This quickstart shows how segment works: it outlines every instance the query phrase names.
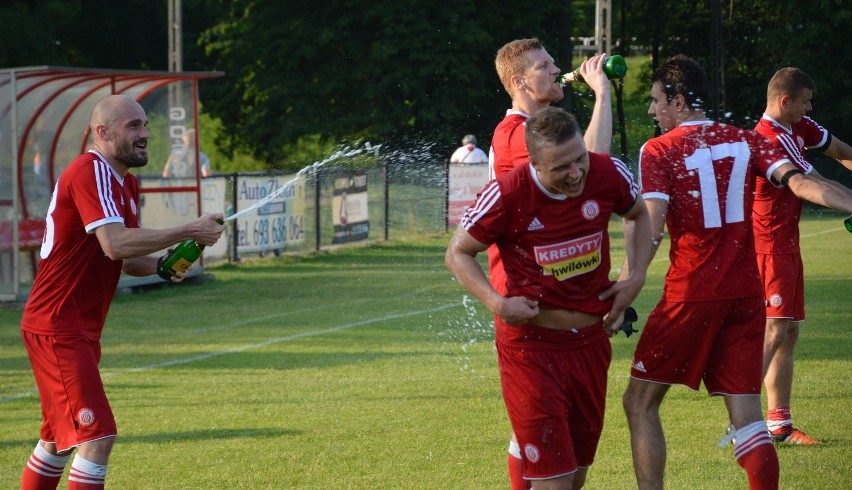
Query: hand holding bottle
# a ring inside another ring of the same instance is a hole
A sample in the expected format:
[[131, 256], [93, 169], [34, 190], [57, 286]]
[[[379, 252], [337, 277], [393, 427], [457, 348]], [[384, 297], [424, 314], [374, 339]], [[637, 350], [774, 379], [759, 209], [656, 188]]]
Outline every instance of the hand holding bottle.
[[222, 213], [211, 213], [200, 217], [188, 226], [194, 230], [195, 239], [188, 239], [181, 242], [166, 255], [160, 258], [157, 265], [157, 274], [165, 280], [171, 281], [174, 276], [182, 279], [184, 274], [190, 269], [192, 265], [201, 255], [206, 245], [214, 245], [224, 231], [224, 217]]
[[579, 68], [571, 72], [559, 76], [555, 82], [565, 85], [564, 84], [575, 82], [583, 82], [588, 83], [594, 87], [598, 83], [597, 75], [602, 73], [606, 81], [614, 79], [623, 78], [627, 70], [627, 64], [623, 57], [618, 55], [607, 56], [605, 52], [584, 61]]

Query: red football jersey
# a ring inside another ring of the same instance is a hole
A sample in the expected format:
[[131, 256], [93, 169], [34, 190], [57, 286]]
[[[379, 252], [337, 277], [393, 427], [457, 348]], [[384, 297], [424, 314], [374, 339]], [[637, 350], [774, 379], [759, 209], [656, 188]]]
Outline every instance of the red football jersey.
[[671, 265], [667, 274], [663, 297], [673, 302], [727, 299], [764, 295], [758, 274], [751, 221], [756, 175], [761, 173], [768, 179], [773, 170], [788, 160], [774, 150], [765, 138], [752, 131], [705, 120], [685, 123], [659, 137], [650, 140], [640, 149], [640, 177], [644, 199], [662, 199], [668, 202], [666, 223], [671, 240], [670, 255]]
[[[530, 116], [523, 112], [509, 109], [504, 118], [498, 125], [492, 138], [491, 148], [489, 154], [489, 176], [491, 180], [511, 171], [517, 166], [529, 164], [530, 160], [525, 140], [525, 124]], [[496, 245], [488, 248], [489, 277], [493, 288], [502, 295], [506, 295], [506, 274]]]
[[529, 154], [525, 142], [525, 124], [530, 116], [524, 112], [513, 110], [508, 110], [506, 115], [495, 129], [489, 154], [489, 175], [492, 180], [510, 171], [516, 166], [525, 164], [530, 162]]
[[120, 223], [129, 228], [138, 228], [138, 180], [129, 173], [122, 179], [99, 153], [93, 151], [76, 158], [61, 175], [56, 185], [47, 214], [45, 235], [40, 254], [42, 259], [22, 318], [21, 329], [43, 335], [84, 335], [91, 340], [98, 340], [122, 270], [122, 261], [113, 261], [105, 255], [94, 232], [97, 227], [110, 223]]
[[[802, 210], [802, 201], [786, 187], [777, 187], [761, 176], [757, 180], [753, 217], [756, 252], [764, 254], [781, 253], [799, 253], [799, 232], [798, 225]], [[823, 150], [830, 144], [831, 138], [829, 132], [807, 116], [788, 129], [769, 117], [764, 115], [755, 127], [756, 131], [768, 139], [780, 153], [784, 155], [806, 175], [814, 169], [806, 159], [805, 151], [808, 147]]]
[[520, 166], [490, 182], [463, 216], [461, 224], [472, 237], [486, 244], [496, 243], [506, 269], [508, 296], [522, 296], [538, 301], [542, 307], [568, 309], [601, 316], [610, 310], [612, 298], [601, 302], [596, 296], [615, 282], [609, 278], [610, 266], [608, 226], [611, 213], [627, 213], [635, 203], [639, 191], [630, 171], [624, 163], [608, 155], [589, 153], [590, 165], [582, 195], [572, 198], [546, 191], [538, 181], [531, 164]]

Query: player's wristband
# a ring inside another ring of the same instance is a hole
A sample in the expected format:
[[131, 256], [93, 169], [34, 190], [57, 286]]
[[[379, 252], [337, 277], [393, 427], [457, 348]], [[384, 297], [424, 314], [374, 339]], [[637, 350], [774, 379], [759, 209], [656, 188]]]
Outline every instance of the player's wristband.
[[803, 174], [803, 172], [797, 169], [792, 169], [787, 172], [782, 176], [780, 181], [783, 186], [787, 187], [788, 182], [791, 177], [796, 174]]

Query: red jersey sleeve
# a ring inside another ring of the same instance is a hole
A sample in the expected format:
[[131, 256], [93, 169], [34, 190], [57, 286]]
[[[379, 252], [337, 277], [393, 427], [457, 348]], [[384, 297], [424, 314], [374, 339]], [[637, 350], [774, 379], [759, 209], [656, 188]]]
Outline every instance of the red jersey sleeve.
[[801, 135], [805, 147], [811, 149], [816, 149], [823, 152], [829, 145], [831, 141], [831, 136], [829, 132], [815, 121], [808, 116], [804, 116], [798, 123], [794, 124], [794, 134]]

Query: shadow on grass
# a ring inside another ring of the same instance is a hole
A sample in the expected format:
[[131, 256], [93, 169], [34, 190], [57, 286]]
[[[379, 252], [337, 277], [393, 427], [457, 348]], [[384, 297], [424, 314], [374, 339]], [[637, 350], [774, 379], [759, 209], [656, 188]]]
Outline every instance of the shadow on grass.
[[128, 443], [157, 444], [175, 442], [195, 442], [215, 440], [227, 440], [249, 438], [278, 438], [284, 436], [294, 436], [302, 434], [302, 431], [289, 429], [271, 428], [239, 429], [235, 428], [231, 429], [224, 428], [222, 429], [214, 429], [194, 430], [178, 432], [165, 432], [135, 435], [119, 435], [117, 443]]
[[[205, 369], [222, 370], [253, 369], [286, 371], [296, 369], [313, 368], [332, 369], [339, 367], [398, 358], [409, 362], [412, 358], [435, 355], [433, 352], [366, 352], [355, 353], [335, 352], [310, 353], [270, 352], [259, 352], [253, 349], [247, 349], [243, 352], [232, 352], [224, 351], [208, 353], [200, 352], [183, 354], [168, 361], [161, 355], [141, 355], [125, 356], [124, 362], [141, 367], [134, 368], [144, 371], [156, 369], [188, 369], [192, 370]], [[125, 367], [102, 368], [102, 373], [125, 374]]]
[[[260, 428], [262, 429], [216, 429], [196, 430], [177, 432], [165, 432], [136, 435], [119, 435], [116, 443], [123, 444], [129, 443], [152, 444], [159, 444], [175, 442], [195, 442], [215, 440], [228, 440], [248, 438], [279, 438], [283, 436], [294, 436], [301, 435], [303, 431], [288, 429]], [[13, 440], [0, 440], [0, 449], [23, 447], [31, 448], [38, 441], [35, 437]]]

